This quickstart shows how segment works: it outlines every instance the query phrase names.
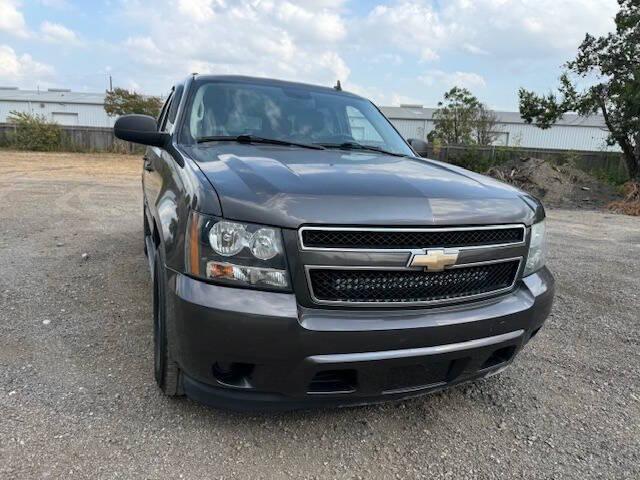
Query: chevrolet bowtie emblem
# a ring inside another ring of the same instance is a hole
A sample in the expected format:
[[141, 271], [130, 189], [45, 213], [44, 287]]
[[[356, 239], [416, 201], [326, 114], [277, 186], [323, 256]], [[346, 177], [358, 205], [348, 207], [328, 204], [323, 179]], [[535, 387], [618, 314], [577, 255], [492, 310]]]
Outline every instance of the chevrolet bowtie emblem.
[[447, 267], [455, 265], [458, 259], [459, 251], [454, 249], [431, 249], [426, 251], [426, 253], [414, 253], [410, 258], [408, 266], [411, 267], [422, 267], [428, 271], [442, 271]]

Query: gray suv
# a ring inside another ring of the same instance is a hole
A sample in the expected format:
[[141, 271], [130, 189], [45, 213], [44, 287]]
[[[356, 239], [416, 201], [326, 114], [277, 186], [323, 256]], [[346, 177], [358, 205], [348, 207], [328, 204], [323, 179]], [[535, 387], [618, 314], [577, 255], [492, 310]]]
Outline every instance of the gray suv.
[[184, 395], [215, 406], [238, 409], [270, 409], [370, 403], [413, 396], [500, 372], [540, 329], [552, 306], [554, 279], [545, 266], [545, 211], [538, 200], [519, 190], [455, 166], [417, 156], [425, 142], [404, 139], [370, 101], [338, 89], [249, 77], [192, 75], [174, 87], [158, 119], [137, 114], [119, 117], [114, 128], [118, 138], [146, 145], [142, 178], [144, 194], [144, 240], [153, 282], [155, 378], [166, 395]]

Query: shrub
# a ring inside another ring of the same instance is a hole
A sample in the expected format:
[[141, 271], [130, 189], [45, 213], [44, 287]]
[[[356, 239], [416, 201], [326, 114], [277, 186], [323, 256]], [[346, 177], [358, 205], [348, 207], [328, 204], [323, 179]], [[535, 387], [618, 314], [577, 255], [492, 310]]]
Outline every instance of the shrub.
[[16, 124], [16, 131], [13, 139], [13, 143], [16, 148], [27, 150], [42, 151], [52, 151], [60, 148], [62, 139], [62, 133], [60, 128], [57, 124], [49, 122], [44, 116], [31, 114], [23, 112], [11, 111], [8, 119], [10, 123]]
[[475, 144], [470, 146], [458, 149], [454, 147], [449, 149], [446, 160], [448, 162], [478, 173], [484, 174], [491, 168], [501, 164], [512, 158], [511, 152], [507, 149], [499, 147], [480, 147]]

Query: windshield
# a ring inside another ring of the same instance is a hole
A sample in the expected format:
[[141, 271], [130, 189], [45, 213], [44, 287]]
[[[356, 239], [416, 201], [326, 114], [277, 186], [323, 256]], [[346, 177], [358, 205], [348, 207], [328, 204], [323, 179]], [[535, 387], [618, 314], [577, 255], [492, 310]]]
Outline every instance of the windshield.
[[187, 110], [180, 138], [181, 143], [192, 144], [207, 137], [233, 137], [245, 135], [292, 142], [321, 145], [326, 147], [345, 148], [371, 147], [402, 155], [412, 155], [411, 150], [380, 112], [367, 100], [338, 93], [316, 91], [302, 87], [275, 86], [234, 83], [208, 82], [198, 87]]

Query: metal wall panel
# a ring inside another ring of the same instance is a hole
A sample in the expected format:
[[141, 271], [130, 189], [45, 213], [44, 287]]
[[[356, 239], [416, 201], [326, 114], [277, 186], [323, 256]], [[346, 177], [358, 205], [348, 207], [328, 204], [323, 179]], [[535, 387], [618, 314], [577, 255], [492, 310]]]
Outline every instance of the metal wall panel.
[[49, 121], [54, 121], [54, 113], [57, 118], [70, 118], [73, 114], [77, 114], [77, 125], [95, 127], [112, 127], [115, 121], [115, 117], [109, 117], [105, 111], [103, 105], [62, 103], [11, 101], [0, 101], [0, 123], [6, 123], [11, 111], [17, 111], [40, 115], [44, 115]]
[[[618, 146], [606, 146], [607, 130], [598, 127], [586, 126], [569, 126], [557, 125], [545, 130], [539, 128], [534, 125], [510, 123], [506, 124], [498, 124], [496, 130], [500, 139], [495, 144], [516, 147], [592, 151], [620, 151]], [[425, 138], [433, 128], [433, 120], [389, 119], [404, 138]]]
[[425, 120], [394, 119], [390, 119], [391, 122], [401, 134], [405, 138], [412, 138], [425, 139], [428, 132], [425, 132]]

